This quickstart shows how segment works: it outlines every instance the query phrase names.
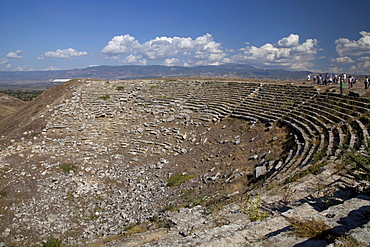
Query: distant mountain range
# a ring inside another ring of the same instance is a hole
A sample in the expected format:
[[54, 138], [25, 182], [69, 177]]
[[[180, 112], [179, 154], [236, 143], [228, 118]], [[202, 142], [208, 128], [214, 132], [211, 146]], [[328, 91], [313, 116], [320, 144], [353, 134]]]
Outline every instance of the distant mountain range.
[[105, 80], [120, 80], [127, 79], [183, 77], [208, 77], [231, 78], [242, 78], [280, 80], [288, 80], [305, 79], [309, 71], [288, 71], [280, 69], [266, 69], [256, 68], [248, 65], [234, 64], [223, 64], [225, 65], [213, 66], [183, 67], [175, 66], [166, 66], [156, 65], [142, 66], [136, 65], [114, 66], [97, 66], [80, 69], [59, 70], [51, 71], [0, 71], [0, 85], [4, 86], [27, 85], [44, 85], [51, 84], [53, 80], [58, 79], [91, 78]]

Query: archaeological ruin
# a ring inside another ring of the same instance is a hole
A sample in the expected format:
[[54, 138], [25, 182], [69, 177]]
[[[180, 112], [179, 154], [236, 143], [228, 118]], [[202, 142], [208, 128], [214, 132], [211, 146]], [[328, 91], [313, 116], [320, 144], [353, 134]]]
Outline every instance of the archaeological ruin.
[[[370, 99], [340, 94], [320, 89], [312, 85], [296, 85], [292, 83], [271, 83], [218, 80], [168, 79], [109, 81], [86, 79], [76, 79], [51, 88], [25, 106], [16, 114], [0, 122], [3, 126], [0, 135], [0, 246], [28, 246], [40, 244], [51, 236], [70, 246], [257, 246], [259, 242], [267, 246], [291, 246], [302, 243], [326, 246], [329, 240], [295, 236], [291, 234], [292, 219], [320, 219], [337, 235], [351, 234], [361, 243], [369, 244], [370, 196], [358, 190], [369, 188], [343, 172], [343, 147], [361, 152], [366, 149], [370, 130]], [[254, 221], [248, 210], [251, 205], [258, 205], [254, 210], [261, 214]]]

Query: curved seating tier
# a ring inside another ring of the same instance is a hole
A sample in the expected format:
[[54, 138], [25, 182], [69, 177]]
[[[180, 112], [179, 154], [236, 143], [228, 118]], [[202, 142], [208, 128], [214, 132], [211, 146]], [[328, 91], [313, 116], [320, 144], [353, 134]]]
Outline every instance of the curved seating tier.
[[[269, 167], [270, 173], [269, 181], [275, 180], [277, 174], [281, 177], [288, 177], [300, 170], [309, 168], [313, 163], [324, 160], [340, 152], [339, 146], [345, 144], [358, 150], [370, 136], [369, 130], [370, 100], [331, 93], [323, 93], [311, 86], [297, 86], [289, 84], [284, 85], [278, 84], [216, 81], [179, 81], [150, 80], [144, 82], [136, 81], [100, 82], [99, 86], [87, 83], [71, 100], [78, 99], [83, 103], [75, 107], [84, 107], [86, 111], [90, 112], [90, 116], [82, 115], [71, 117], [92, 118], [98, 118], [102, 120], [96, 128], [103, 126], [107, 118], [116, 116], [136, 121], [134, 111], [156, 114], [166, 114], [170, 117], [172, 108], [181, 108], [182, 112], [190, 111], [193, 119], [217, 122], [229, 117], [240, 118], [253, 122], [264, 122], [271, 126], [275, 124], [284, 124], [290, 128], [295, 138], [295, 146], [283, 161], [276, 162], [275, 167]], [[53, 109], [57, 111], [62, 111], [67, 115], [72, 113], [66, 109]], [[139, 148], [132, 152], [140, 152]]]
[[178, 84], [168, 84], [160, 86], [155, 81], [152, 90], [146, 97], [145, 104], [152, 103], [166, 105], [165, 101], [172, 101], [177, 98], [177, 103], [181, 102], [181, 106], [198, 114], [199, 121], [220, 121], [225, 118], [230, 117], [241, 118], [253, 122], [263, 122], [273, 126], [277, 121], [290, 127], [295, 135], [296, 147], [291, 151], [284, 161], [275, 167], [271, 168], [269, 180], [273, 180], [276, 175], [289, 177], [295, 172], [309, 168], [313, 163], [324, 160], [333, 155], [340, 153], [339, 145], [347, 145], [354, 148], [359, 148], [369, 136], [368, 122], [361, 122], [361, 116], [369, 116], [370, 101], [331, 93], [321, 93], [312, 86], [303, 86], [255, 83], [229, 82], [213, 82], [201, 82], [193, 83], [190, 87]]

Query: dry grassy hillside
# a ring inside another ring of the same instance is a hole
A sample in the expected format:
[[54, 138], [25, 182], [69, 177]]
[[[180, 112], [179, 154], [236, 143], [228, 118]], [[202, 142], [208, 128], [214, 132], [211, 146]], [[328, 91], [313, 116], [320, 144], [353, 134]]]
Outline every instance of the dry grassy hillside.
[[29, 102], [25, 103], [19, 100], [15, 99], [12, 101], [17, 102], [10, 105], [5, 106], [14, 106], [12, 114], [6, 114], [9, 118], [2, 118], [0, 121], [0, 134], [6, 137], [1, 141], [7, 141], [13, 138], [18, 138], [23, 135], [22, 132], [28, 131], [36, 133], [40, 133], [45, 124], [43, 117], [37, 114], [40, 110], [51, 104], [61, 98], [63, 98], [65, 93], [73, 89], [73, 86], [78, 84], [78, 80], [71, 80], [71, 81], [58, 85], [49, 90], [46, 91], [33, 100]]
[[11, 115], [15, 112], [22, 106], [26, 103], [25, 102], [9, 96], [5, 94], [0, 93], [0, 119], [3, 119]]

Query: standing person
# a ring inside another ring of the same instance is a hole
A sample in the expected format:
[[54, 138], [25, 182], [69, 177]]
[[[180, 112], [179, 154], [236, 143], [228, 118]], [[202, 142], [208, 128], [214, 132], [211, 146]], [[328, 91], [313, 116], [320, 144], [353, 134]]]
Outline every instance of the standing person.
[[329, 77], [328, 83], [331, 84], [333, 83], [333, 78], [331, 74]]
[[316, 84], [317, 77], [314, 73], [313, 78], [313, 83]]
[[347, 88], [352, 88], [353, 87], [353, 83], [354, 79], [351, 74], [348, 79], [348, 81], [349, 87]]
[[320, 85], [322, 84], [322, 74], [319, 74], [317, 78], [317, 84]]
[[334, 78], [334, 83], [338, 83], [338, 75], [339, 74], [335, 73]]
[[329, 74], [327, 73], [325, 74], [324, 85], [327, 85], [329, 81], [328, 78], [329, 80]]
[[343, 94], [344, 94], [344, 92], [345, 82], [344, 77], [340, 77], [339, 83], [340, 87], [340, 93]]
[[368, 89], [369, 85], [369, 80], [368, 76], [366, 76], [364, 81], [365, 87], [365, 89]]
[[311, 74], [308, 74], [307, 76], [307, 80], [310, 81], [311, 77]]

